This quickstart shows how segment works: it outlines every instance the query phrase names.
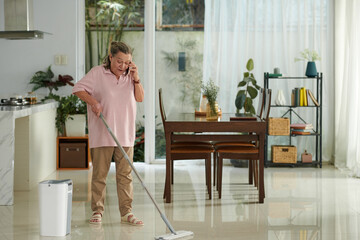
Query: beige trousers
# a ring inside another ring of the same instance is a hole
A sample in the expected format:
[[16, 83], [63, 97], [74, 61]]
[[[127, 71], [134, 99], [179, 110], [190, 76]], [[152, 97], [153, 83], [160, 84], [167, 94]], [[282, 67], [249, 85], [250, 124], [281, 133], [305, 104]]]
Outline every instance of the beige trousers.
[[[91, 155], [93, 167], [91, 190], [92, 199], [91, 200], [91, 207], [94, 212], [100, 212], [102, 215], [104, 211], [104, 203], [106, 192], [106, 180], [110, 167], [113, 154], [116, 167], [116, 175], [117, 191], [120, 214], [123, 216], [132, 211], [133, 189], [131, 172], [132, 170], [127, 160], [123, 157], [121, 151], [116, 147], [100, 147], [98, 148], [91, 148]], [[133, 147], [124, 147], [125, 152], [127, 153], [131, 161], [133, 161]]]

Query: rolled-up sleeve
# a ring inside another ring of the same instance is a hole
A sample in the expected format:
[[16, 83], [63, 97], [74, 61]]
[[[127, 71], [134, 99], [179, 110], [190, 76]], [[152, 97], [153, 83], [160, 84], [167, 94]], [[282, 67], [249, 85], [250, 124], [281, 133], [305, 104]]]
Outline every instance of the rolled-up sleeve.
[[73, 95], [75, 92], [85, 91], [90, 95], [92, 95], [94, 88], [95, 81], [96, 77], [95, 78], [96, 72], [96, 68], [91, 69], [82, 79], [75, 84], [72, 90]]

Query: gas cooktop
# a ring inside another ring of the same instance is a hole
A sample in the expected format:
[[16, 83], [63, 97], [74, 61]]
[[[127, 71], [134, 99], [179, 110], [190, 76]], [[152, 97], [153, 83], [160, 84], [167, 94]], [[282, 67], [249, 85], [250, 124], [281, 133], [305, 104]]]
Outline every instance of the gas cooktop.
[[0, 107], [1, 106], [21, 106], [30, 105], [30, 102], [25, 99], [21, 98], [11, 98], [9, 99], [1, 99]]

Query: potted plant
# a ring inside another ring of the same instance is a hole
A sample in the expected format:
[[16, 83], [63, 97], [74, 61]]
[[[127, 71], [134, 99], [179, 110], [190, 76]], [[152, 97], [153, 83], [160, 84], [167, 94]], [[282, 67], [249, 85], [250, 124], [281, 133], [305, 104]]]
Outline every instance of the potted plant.
[[206, 96], [206, 97], [208, 101], [206, 109], [206, 119], [209, 120], [217, 120], [218, 116], [218, 108], [216, 100], [219, 89], [219, 87], [215, 85], [215, 84], [210, 78], [210, 80], [205, 86], [204, 84], [202, 85], [203, 95]]
[[313, 50], [305, 49], [304, 51], [300, 52], [300, 57], [295, 58], [295, 62], [300, 61], [307, 61], [307, 66], [305, 75], [308, 77], [316, 77], [317, 75], [317, 71], [315, 63], [315, 61], [320, 60], [321, 60], [321, 58], [317, 53], [317, 52]]
[[81, 100], [75, 95], [71, 95], [64, 97], [59, 98], [59, 105], [57, 109], [56, 126], [60, 134], [60, 135], [71, 136], [85, 136], [86, 130], [86, 119], [87, 107], [86, 103]]
[[239, 113], [242, 108], [244, 109], [244, 113], [249, 113], [256, 114], [255, 109], [253, 105], [253, 100], [257, 97], [260, 86], [258, 86], [254, 75], [251, 71], [254, 69], [254, 64], [253, 59], [250, 58], [247, 63], [246, 66], [247, 72], [244, 72], [244, 76], [243, 80], [239, 82], [238, 87], [242, 88], [238, 91], [235, 101], [235, 105], [237, 109], [237, 113]]
[[136, 137], [134, 143], [134, 148], [133, 161], [136, 162], [144, 162], [144, 152], [145, 134], [145, 130], [144, 126], [141, 125], [137, 127], [136, 133]]
[[33, 85], [32, 91], [35, 91], [41, 88], [48, 88], [50, 92], [48, 93], [50, 94], [41, 100], [44, 101], [48, 99], [53, 99], [57, 101], [59, 101], [59, 96], [53, 93], [53, 89], [57, 91], [59, 87], [67, 85], [74, 86], [74, 85], [71, 81], [74, 79], [69, 75], [60, 75], [59, 74], [58, 79], [54, 80], [54, 74], [51, 69], [51, 64], [44, 73], [44, 71], [37, 71], [33, 76], [30, 81], [30, 84], [34, 84]]

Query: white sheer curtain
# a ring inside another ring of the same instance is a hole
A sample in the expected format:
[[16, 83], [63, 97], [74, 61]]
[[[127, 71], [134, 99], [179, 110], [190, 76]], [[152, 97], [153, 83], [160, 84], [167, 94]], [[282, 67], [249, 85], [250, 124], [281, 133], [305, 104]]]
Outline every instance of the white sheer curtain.
[[345, 1], [337, 0], [335, 3], [335, 27], [336, 31], [335, 46], [335, 75], [336, 79], [335, 86], [335, 124], [336, 128], [335, 133], [335, 165], [340, 168], [348, 168], [355, 176], [360, 177], [360, 128], [359, 126], [360, 120], [360, 36], [359, 29], [360, 17], [359, 13], [360, 9], [360, 0], [349, 0]]
[[[264, 72], [273, 72], [274, 67], [279, 67], [283, 75], [290, 76], [305, 76], [306, 62], [294, 62], [294, 58], [299, 56], [299, 52], [307, 48], [317, 51], [323, 60], [316, 62], [318, 72], [324, 73], [323, 95], [323, 160], [329, 161], [333, 153], [334, 106], [333, 47], [333, 4], [331, 0], [205, 0], [204, 64], [203, 82], [207, 82], [211, 78], [220, 88], [218, 102], [223, 112], [235, 112], [235, 99], [237, 92], [237, 84], [243, 77], [247, 60], [251, 57], [254, 61], [254, 72], [258, 85], [263, 86]], [[303, 82], [275, 81], [269, 86], [274, 89], [273, 96], [276, 96], [278, 89], [284, 89], [287, 104], [289, 104], [291, 89], [304, 86], [315, 89], [314, 81], [304, 80]], [[315, 119], [312, 115], [299, 109], [301, 115], [310, 120]], [[275, 116], [282, 114], [286, 110], [278, 110], [273, 108], [270, 115]], [[308, 142], [306, 147], [310, 148], [315, 144]]]

